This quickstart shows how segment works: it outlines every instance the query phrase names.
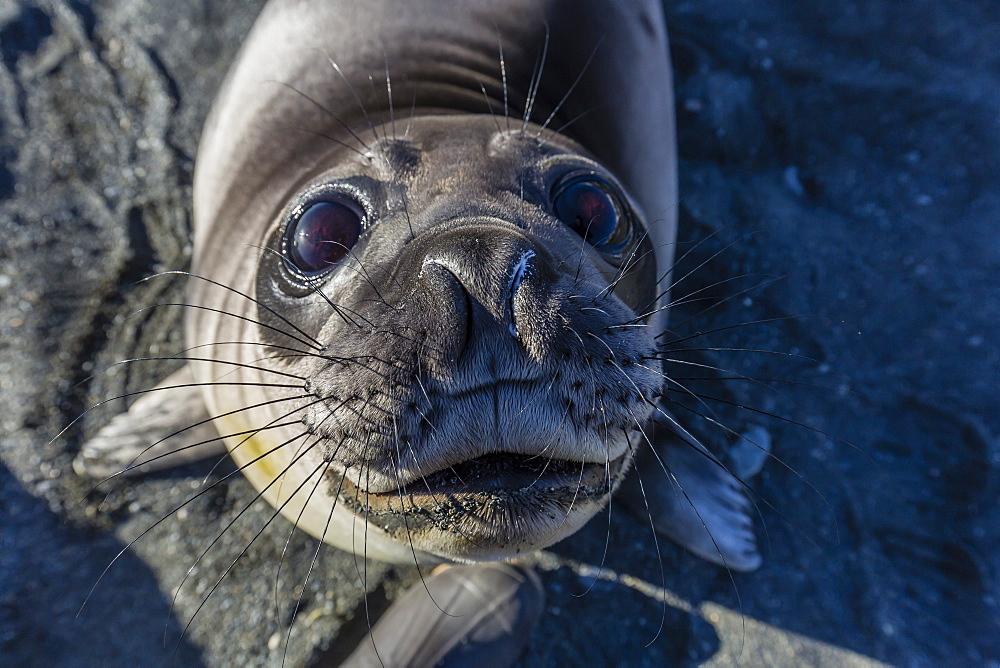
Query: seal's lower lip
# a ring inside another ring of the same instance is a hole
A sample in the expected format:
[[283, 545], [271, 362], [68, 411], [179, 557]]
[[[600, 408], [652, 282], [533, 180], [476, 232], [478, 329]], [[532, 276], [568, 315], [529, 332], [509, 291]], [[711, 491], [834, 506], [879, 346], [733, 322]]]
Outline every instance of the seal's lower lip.
[[549, 459], [539, 455], [529, 456], [494, 452], [430, 474], [390, 492], [370, 493], [355, 487], [345, 475], [337, 476], [338, 500], [358, 518], [415, 549], [423, 550], [447, 559], [472, 560], [511, 558], [523, 552], [543, 548], [572, 533], [600, 509], [617, 484], [630, 459], [628, 452], [609, 462], [601, 463]]

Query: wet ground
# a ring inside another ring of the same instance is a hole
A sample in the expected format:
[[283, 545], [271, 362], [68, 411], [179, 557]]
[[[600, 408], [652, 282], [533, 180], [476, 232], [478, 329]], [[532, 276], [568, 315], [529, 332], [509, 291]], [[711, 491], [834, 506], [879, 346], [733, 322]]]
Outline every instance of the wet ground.
[[[770, 350], [789, 355], [713, 350], [693, 351], [694, 360], [726, 369], [708, 384], [685, 380], [714, 398], [676, 411], [712, 410], [733, 430], [766, 429], [777, 457], [755, 481], [765, 565], [756, 573], [731, 575], [652, 538], [647, 525], [617, 509], [539, 557], [549, 607], [527, 650], [524, 665], [747, 663], [751, 665], [1000, 665], [998, 578], [1000, 571], [1000, 400], [1000, 50], [1000, 6], [986, 2], [798, 2], [701, 0], [666, 3], [678, 95], [682, 236], [690, 250], [678, 273], [696, 269], [677, 292], [707, 289], [675, 319], [680, 347]], [[58, 439], [59, 430], [97, 400], [150, 385], [171, 370], [167, 364], [134, 365], [87, 379], [99, 367], [130, 356], [171, 354], [180, 348], [177, 309], [142, 307], [178, 299], [182, 285], [169, 278], [127, 287], [155, 270], [184, 268], [189, 259], [190, 181], [198, 133], [209, 102], [261, 2], [3, 0], [0, 8], [0, 664], [167, 664], [177, 646], [177, 665], [275, 664], [316, 543], [294, 533], [274, 597], [275, 567], [290, 529], [282, 519], [257, 540], [177, 644], [180, 632], [219, 577], [270, 514], [256, 506], [210, 551], [169, 610], [171, 596], [190, 565], [254, 495], [242, 479], [218, 486], [143, 538], [114, 565], [78, 618], [76, 612], [106, 565], [126, 543], [197, 489], [212, 465], [197, 465], [115, 487], [104, 508], [69, 466], [74, 452], [122, 406], [91, 412]], [[328, 548], [308, 585], [288, 643], [290, 664], [333, 662], [362, 637], [370, 619], [417, 576], [413, 569], [366, 564]], [[690, 420], [705, 439], [725, 450], [731, 438], [703, 419]]]

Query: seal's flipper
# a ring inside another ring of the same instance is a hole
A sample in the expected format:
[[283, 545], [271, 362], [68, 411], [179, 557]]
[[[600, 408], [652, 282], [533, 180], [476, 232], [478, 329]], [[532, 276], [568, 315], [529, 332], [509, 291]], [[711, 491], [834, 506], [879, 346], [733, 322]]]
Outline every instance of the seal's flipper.
[[342, 665], [354, 668], [372, 666], [486, 666], [497, 668], [513, 665], [523, 649], [544, 606], [544, 591], [537, 575], [525, 566], [506, 563], [484, 563], [449, 567], [426, 579], [423, 586], [417, 585], [395, 602], [373, 627], [370, 634]]
[[77, 474], [94, 478], [104, 478], [123, 471], [127, 474], [138, 475], [182, 465], [225, 452], [225, 447], [216, 429], [210, 421], [199, 388], [194, 382], [189, 366], [185, 366], [161, 382], [156, 389], [140, 396], [126, 412], [117, 416], [84, 445], [72, 464]]
[[650, 516], [655, 530], [708, 561], [741, 572], [757, 570], [762, 560], [757, 545], [750, 511], [752, 507], [738, 480], [700, 443], [688, 433], [680, 434], [660, 426], [653, 440], [654, 453], [645, 448], [637, 456], [636, 467], [643, 481], [640, 487], [639, 476], [633, 473], [623, 484], [620, 497], [633, 512], [644, 518]]

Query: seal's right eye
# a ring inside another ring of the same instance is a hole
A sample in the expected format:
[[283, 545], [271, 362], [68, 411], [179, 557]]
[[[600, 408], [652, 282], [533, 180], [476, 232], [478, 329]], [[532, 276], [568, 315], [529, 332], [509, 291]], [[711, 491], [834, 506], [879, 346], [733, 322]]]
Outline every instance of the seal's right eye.
[[559, 219], [597, 249], [607, 255], [613, 256], [623, 251], [632, 240], [632, 229], [631, 220], [614, 187], [599, 177], [593, 176], [582, 176], [572, 178], [556, 187], [552, 199], [554, 212]]
[[332, 268], [345, 257], [358, 240], [363, 228], [362, 223], [363, 215], [360, 207], [346, 198], [313, 203], [304, 207], [288, 223], [284, 237], [284, 256], [291, 265], [306, 278], [312, 278], [324, 273]]

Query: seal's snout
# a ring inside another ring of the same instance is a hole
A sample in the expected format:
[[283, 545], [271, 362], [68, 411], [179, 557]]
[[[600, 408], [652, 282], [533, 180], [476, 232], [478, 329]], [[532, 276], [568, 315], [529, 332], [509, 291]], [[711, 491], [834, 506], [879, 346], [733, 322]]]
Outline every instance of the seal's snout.
[[[357, 515], [408, 541], [422, 542], [424, 533], [435, 550], [470, 558], [512, 556], [523, 542], [547, 543], [580, 525], [602, 505], [629, 466], [631, 430], [649, 417], [650, 398], [659, 381], [655, 368], [635, 361], [650, 359], [656, 344], [643, 328], [624, 327], [636, 314], [611, 291], [577, 245], [565, 250], [546, 236], [553, 229], [540, 224], [523, 228], [499, 218], [476, 216], [440, 221], [403, 244], [386, 272], [372, 266], [343, 310], [371, 328], [361, 337], [357, 325], [330, 317], [322, 340], [330, 342], [312, 379], [317, 401], [305, 421], [323, 441], [344, 482], [338, 498]], [[497, 518], [517, 518], [510, 533]]]
[[468, 346], [484, 336], [508, 335], [520, 341], [526, 347], [531, 348], [536, 334], [544, 329], [538, 321], [549, 317], [542, 308], [547, 298], [554, 273], [547, 252], [533, 243], [520, 229], [499, 223], [467, 223], [436, 235], [432, 247], [427, 250], [422, 264], [425, 272], [432, 267], [444, 269], [453, 279], [464, 296], [465, 318], [457, 327], [464, 327]]

